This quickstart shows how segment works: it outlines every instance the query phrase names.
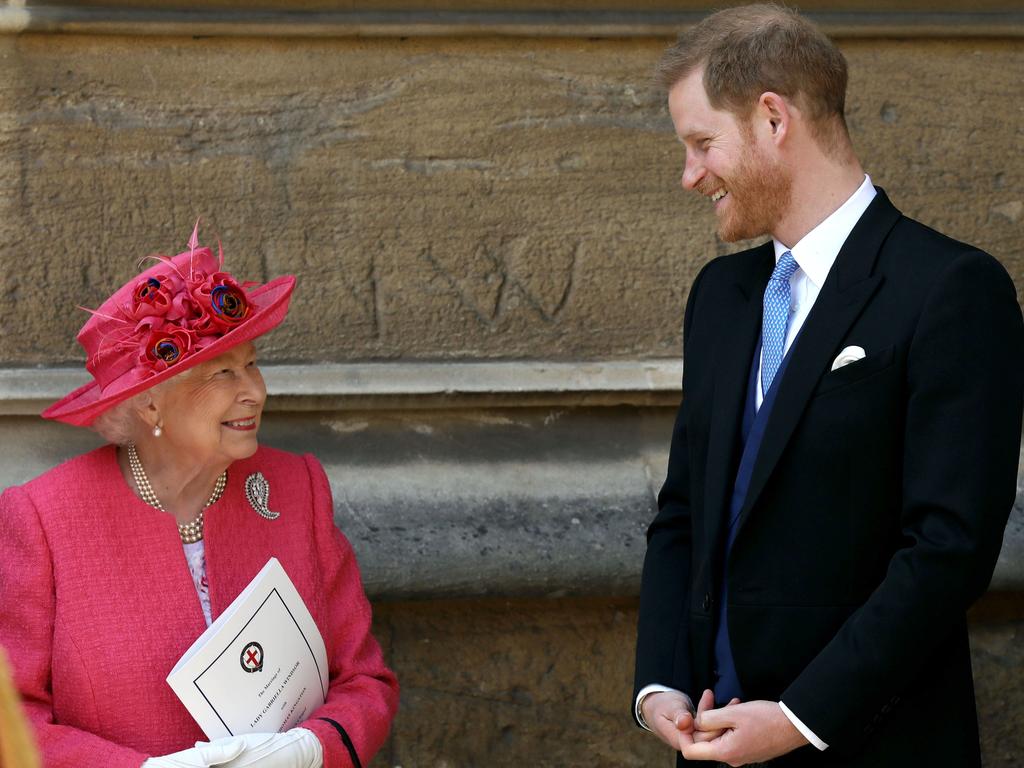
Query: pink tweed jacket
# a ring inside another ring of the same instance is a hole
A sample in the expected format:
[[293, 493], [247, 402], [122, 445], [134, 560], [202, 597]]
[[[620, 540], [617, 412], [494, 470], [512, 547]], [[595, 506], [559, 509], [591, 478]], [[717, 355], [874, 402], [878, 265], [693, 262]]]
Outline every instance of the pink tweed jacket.
[[[11, 658], [16, 682], [48, 768], [92, 766], [136, 768], [148, 757], [184, 749], [206, 738], [164, 681], [172, 666], [206, 626], [173, 518], [137, 500], [121, 475], [112, 445], [76, 458], [0, 496], [0, 642]], [[279, 559], [310, 609], [328, 648], [330, 683], [327, 702], [301, 725], [315, 733], [323, 745], [326, 768], [366, 764], [384, 742], [397, 707], [398, 685], [370, 631], [371, 614], [351, 546], [334, 525], [330, 486], [317, 460], [261, 447], [252, 458], [232, 464], [224, 496], [205, 512], [205, 545], [211, 609], [215, 619], [273, 555]], [[281, 515], [271, 522], [256, 514], [244, 496], [244, 479], [259, 470], [270, 483], [270, 508]]]

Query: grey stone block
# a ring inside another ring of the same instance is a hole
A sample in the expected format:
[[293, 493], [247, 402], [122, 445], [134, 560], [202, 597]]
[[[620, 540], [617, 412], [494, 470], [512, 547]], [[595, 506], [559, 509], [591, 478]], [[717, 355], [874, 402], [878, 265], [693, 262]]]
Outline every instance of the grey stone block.
[[[664, 476], [674, 409], [626, 406], [591, 408], [537, 408], [268, 413], [261, 438], [268, 444], [301, 453], [312, 452], [324, 465], [333, 486], [336, 523], [351, 540], [359, 558], [368, 594], [386, 600], [478, 596], [531, 596], [636, 595], [645, 547], [645, 528], [655, 514], [655, 496]], [[0, 419], [0, 487], [21, 482], [100, 442], [90, 433], [24, 416]], [[992, 585], [996, 591], [1024, 590], [1024, 484], [1020, 484]]]

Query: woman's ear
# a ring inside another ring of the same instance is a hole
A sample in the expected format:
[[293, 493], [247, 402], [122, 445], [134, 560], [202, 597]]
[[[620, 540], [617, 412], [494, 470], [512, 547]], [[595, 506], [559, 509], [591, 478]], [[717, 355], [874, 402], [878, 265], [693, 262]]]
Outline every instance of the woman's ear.
[[157, 401], [150, 392], [146, 391], [139, 394], [133, 403], [133, 407], [137, 417], [148, 430], [162, 429], [162, 421], [160, 408]]

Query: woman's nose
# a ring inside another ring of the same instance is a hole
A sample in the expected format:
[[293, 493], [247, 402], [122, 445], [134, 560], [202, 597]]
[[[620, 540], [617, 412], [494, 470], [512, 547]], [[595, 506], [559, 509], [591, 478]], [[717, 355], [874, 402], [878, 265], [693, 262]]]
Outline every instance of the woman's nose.
[[266, 399], [266, 387], [261, 372], [254, 366], [245, 369], [244, 380], [244, 384], [240, 394], [240, 398], [244, 403], [255, 406], [262, 406]]

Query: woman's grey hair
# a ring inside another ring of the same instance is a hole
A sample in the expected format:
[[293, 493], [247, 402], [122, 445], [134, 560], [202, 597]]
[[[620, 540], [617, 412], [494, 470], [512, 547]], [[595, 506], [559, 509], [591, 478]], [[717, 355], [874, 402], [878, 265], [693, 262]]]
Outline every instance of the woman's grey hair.
[[138, 413], [149, 405], [155, 394], [181, 381], [193, 369], [189, 369], [168, 379], [113, 406], [99, 415], [90, 426], [105, 440], [115, 445], [121, 446], [136, 442], [149, 428]]

